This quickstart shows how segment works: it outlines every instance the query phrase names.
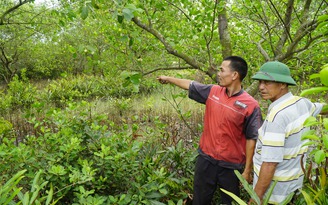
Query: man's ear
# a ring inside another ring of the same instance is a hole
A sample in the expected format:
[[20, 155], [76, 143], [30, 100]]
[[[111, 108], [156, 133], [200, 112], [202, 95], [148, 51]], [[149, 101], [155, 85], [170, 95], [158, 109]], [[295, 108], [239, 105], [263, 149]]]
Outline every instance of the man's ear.
[[235, 80], [239, 78], [239, 73], [236, 71], [234, 71], [233, 74], [233, 80]]
[[281, 83], [282, 87], [281, 85], [281, 89], [286, 89], [288, 86], [289, 85], [285, 83]]

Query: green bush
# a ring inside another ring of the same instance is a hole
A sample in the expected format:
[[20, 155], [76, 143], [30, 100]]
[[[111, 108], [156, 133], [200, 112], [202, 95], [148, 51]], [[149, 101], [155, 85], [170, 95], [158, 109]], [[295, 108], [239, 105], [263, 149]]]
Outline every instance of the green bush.
[[0, 205], [15, 204], [32, 205], [37, 204], [52, 205], [56, 204], [58, 200], [53, 200], [53, 189], [51, 184], [50, 189], [41, 195], [40, 193], [45, 192], [44, 188], [49, 183], [41, 178], [43, 171], [39, 170], [34, 177], [32, 182], [30, 186], [31, 188], [29, 191], [24, 189], [23, 187], [16, 187], [24, 177], [23, 175], [27, 170], [22, 170], [17, 173], [7, 181], [4, 185], [0, 185]]
[[[319, 118], [309, 117], [304, 124], [306, 126], [312, 128], [302, 136], [302, 139], [306, 139], [309, 140], [306, 145], [311, 147], [310, 158], [308, 159], [309, 165], [306, 169], [305, 177], [306, 181], [305, 187], [302, 191], [303, 199], [299, 200], [304, 201], [308, 204], [328, 204], [327, 194], [328, 190], [327, 176], [328, 170], [328, 118], [319, 115]], [[322, 69], [319, 73], [310, 75], [310, 79], [319, 78], [322, 86], [318, 87], [314, 87], [303, 91], [301, 94], [303, 96], [309, 95], [308, 96], [314, 95], [320, 93], [322, 97], [328, 90], [328, 64], [322, 67]], [[323, 108], [323, 112], [327, 112], [328, 108], [327, 103]]]
[[8, 89], [7, 87], [6, 92], [1, 92], [1, 100], [2, 98], [1, 107], [1, 112], [4, 113], [8, 113], [9, 111], [25, 109], [28, 108], [35, 102], [37, 94], [37, 90], [35, 86], [34, 86], [30, 83], [28, 81], [23, 75], [21, 80], [16, 74], [16, 77], [15, 75], [9, 84], [8, 85]]
[[16, 146], [13, 140], [5, 138], [0, 146], [1, 163], [0, 170], [1, 176], [0, 181], [7, 181], [12, 174], [21, 170], [26, 169], [26, 177], [21, 180], [22, 187], [27, 188], [38, 170], [44, 169], [44, 179], [49, 182], [44, 187], [49, 190], [52, 184], [54, 198], [58, 198], [60, 204], [86, 204], [90, 203], [97, 204], [150, 204], [154, 203], [161, 204], [174, 204], [181, 203], [188, 198], [192, 185], [193, 162], [195, 157], [195, 152], [187, 149], [182, 142], [166, 147], [160, 144], [163, 130], [152, 129], [152, 135], [133, 137], [133, 127], [125, 126], [113, 129], [113, 124], [107, 120], [106, 116], [90, 114], [90, 105], [86, 102], [80, 103], [69, 103], [65, 109], [50, 109], [42, 119], [29, 114], [27, 120], [34, 125], [35, 134], [25, 137], [24, 143], [20, 143]]

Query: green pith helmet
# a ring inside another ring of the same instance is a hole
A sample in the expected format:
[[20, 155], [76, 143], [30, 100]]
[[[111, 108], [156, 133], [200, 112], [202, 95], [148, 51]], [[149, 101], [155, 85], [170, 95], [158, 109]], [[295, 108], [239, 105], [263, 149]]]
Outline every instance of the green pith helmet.
[[276, 61], [270, 61], [272, 62], [267, 62], [261, 66], [259, 71], [251, 78], [257, 80], [262, 80], [279, 82], [286, 83], [290, 85], [296, 85], [296, 83], [292, 77], [291, 77], [289, 68], [288, 67], [288, 66], [280, 62]]

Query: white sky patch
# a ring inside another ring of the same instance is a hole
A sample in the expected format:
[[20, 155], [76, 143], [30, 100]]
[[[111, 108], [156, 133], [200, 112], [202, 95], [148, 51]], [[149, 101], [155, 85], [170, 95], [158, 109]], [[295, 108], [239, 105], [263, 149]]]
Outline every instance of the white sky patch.
[[37, 5], [42, 5], [51, 6], [49, 7], [54, 6], [58, 4], [58, 0], [36, 0], [33, 2]]

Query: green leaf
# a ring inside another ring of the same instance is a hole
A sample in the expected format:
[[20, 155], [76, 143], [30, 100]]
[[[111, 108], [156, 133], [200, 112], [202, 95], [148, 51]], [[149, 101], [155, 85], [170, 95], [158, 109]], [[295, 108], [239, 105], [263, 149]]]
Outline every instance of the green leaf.
[[328, 113], [328, 104], [324, 104], [322, 109], [321, 112], [322, 113]]
[[301, 146], [303, 147], [312, 145], [318, 143], [314, 141], [309, 141], [305, 143]]
[[301, 137], [303, 137], [309, 135], [315, 135], [315, 130], [308, 130], [304, 132]]
[[120, 41], [124, 42], [128, 42], [129, 39], [127, 35], [123, 35], [120, 39]]
[[310, 139], [311, 140], [320, 141], [320, 138], [318, 136], [314, 135], [305, 135], [303, 136], [302, 136], [301, 140]]
[[263, 200], [263, 204], [268, 204], [269, 201], [272, 194], [273, 190], [277, 183], [277, 180], [275, 180], [272, 185], [271, 185], [267, 191], [267, 193], [264, 198]]
[[159, 192], [164, 195], [167, 195], [168, 193], [167, 189], [161, 188], [163, 189], [159, 189]]
[[81, 17], [84, 21], [88, 16], [89, 8], [87, 6], [83, 6], [81, 12]]
[[326, 135], [323, 135], [322, 140], [323, 138], [323, 143], [325, 147], [325, 149], [328, 149], [328, 134], [324, 134]]
[[5, 190], [7, 189], [11, 189], [17, 185], [22, 178], [24, 178], [24, 176], [21, 176], [28, 170], [23, 170], [21, 171], [20, 171], [16, 174], [9, 180], [7, 182], [5, 185], [3, 185], [0, 193]]
[[320, 179], [321, 190], [325, 190], [327, 186], [327, 176], [324, 168], [322, 167], [318, 168], [320, 169], [320, 174], [319, 181]]
[[151, 192], [145, 195], [147, 196], [144, 197], [149, 198], [161, 198], [162, 196], [163, 195], [157, 192]]
[[33, 180], [31, 191], [31, 192], [35, 192], [37, 188], [39, 181], [40, 176], [42, 172], [42, 170], [39, 170], [35, 176]]
[[151, 205], [167, 205], [163, 203], [158, 201], [153, 200], [149, 200]]
[[126, 71], [122, 71], [120, 74], [120, 75], [122, 79], [126, 79], [130, 77], [131, 76], [131, 72]]
[[323, 124], [325, 129], [328, 130], [328, 118], [324, 118], [323, 120]]
[[326, 67], [322, 69], [319, 74], [320, 74], [320, 79], [322, 84], [326, 86], [328, 86], [328, 67]]
[[252, 199], [257, 203], [255, 204], [260, 204], [260, 200], [259, 198], [253, 189], [253, 188], [244, 178], [239, 172], [240, 171], [234, 170], [235, 173], [238, 178], [242, 184], [244, 188], [248, 193]]
[[320, 164], [325, 158], [325, 154], [323, 150], [318, 150], [315, 152], [314, 159], [317, 164]]
[[328, 87], [315, 87], [313, 88], [307, 89], [301, 92], [300, 96], [304, 96], [312, 94], [315, 94], [320, 92], [327, 91], [328, 89]]
[[317, 29], [319, 29], [323, 27], [326, 27], [327, 23], [325, 22], [320, 22], [317, 27]]
[[64, 21], [60, 19], [59, 22], [58, 22], [60, 26], [64, 27], [66, 25]]
[[132, 46], [134, 42], [134, 38], [132, 37], [130, 37], [129, 42], [129, 46]]
[[132, 84], [133, 83], [135, 85], [139, 85], [140, 84], [141, 74], [139, 73], [135, 74], [134, 74], [130, 76], [130, 80]]
[[322, 15], [318, 17], [318, 21], [321, 21], [319, 22], [324, 21], [328, 20], [328, 15]]
[[306, 192], [304, 190], [300, 190], [306, 202], [306, 204], [314, 204], [313, 200], [312, 202], [312, 197]]
[[308, 127], [319, 124], [319, 123], [315, 117], [311, 116], [307, 118], [303, 124], [305, 127]]
[[29, 203], [29, 192], [26, 192], [24, 195], [23, 202], [22, 200], [23, 205], [28, 205]]
[[124, 18], [124, 16], [122, 15], [117, 15], [117, 19], [119, 23], [122, 23]]
[[320, 74], [316, 73], [311, 75], [310, 76], [310, 80], [317, 78], [320, 78]]
[[98, 49], [90, 45], [87, 45], [86, 47], [89, 51], [94, 52], [98, 51], [96, 50]]
[[239, 205], [247, 205], [247, 203], [246, 203], [241, 199], [233, 193], [230, 192], [224, 189], [220, 188], [222, 192], [226, 193], [228, 195], [234, 199]]
[[128, 8], [124, 8], [122, 12], [123, 12], [123, 14], [124, 18], [128, 21], [132, 21], [131, 20], [134, 16], [132, 11]]
[[49, 205], [51, 203], [53, 196], [53, 187], [51, 183], [50, 186], [50, 190], [46, 193], [48, 194], [47, 199], [45, 205]]
[[[4, 204], [7, 204], [12, 201], [12, 199], [19, 195], [21, 193], [20, 191], [22, 190], [22, 186], [21, 188], [13, 188], [14, 192], [9, 195], [11, 196], [7, 196], [6, 200], [5, 198], [6, 202], [5, 200]], [[3, 189], [2, 191], [1, 189], [0, 194], [2, 194]], [[5, 190], [5, 194], [7, 194], [6, 192]]]

